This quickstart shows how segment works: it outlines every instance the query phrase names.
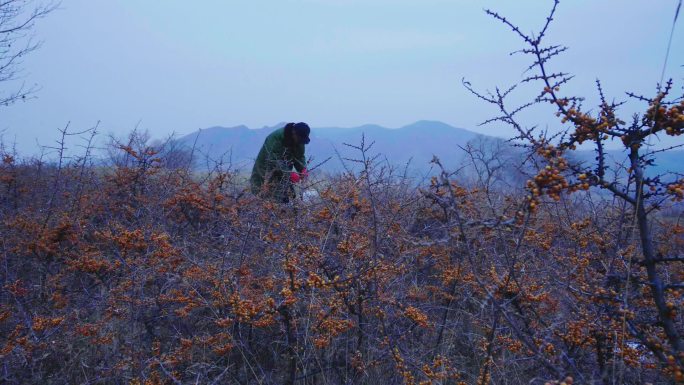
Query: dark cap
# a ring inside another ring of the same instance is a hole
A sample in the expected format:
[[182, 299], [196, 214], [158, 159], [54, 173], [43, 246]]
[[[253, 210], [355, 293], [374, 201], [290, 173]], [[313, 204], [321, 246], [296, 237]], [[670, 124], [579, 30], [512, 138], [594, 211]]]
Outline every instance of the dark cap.
[[310, 128], [307, 124], [303, 122], [299, 122], [299, 123], [294, 124], [293, 129], [294, 134], [298, 137], [300, 143], [304, 144], [308, 144], [310, 141], [309, 136], [310, 132]]

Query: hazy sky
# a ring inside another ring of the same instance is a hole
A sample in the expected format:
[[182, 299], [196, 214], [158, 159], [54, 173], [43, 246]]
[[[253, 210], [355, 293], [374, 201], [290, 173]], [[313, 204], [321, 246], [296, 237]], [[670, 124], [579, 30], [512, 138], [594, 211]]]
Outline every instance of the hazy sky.
[[[36, 25], [36, 38], [45, 41], [41, 49], [25, 59], [25, 82], [42, 87], [34, 100], [0, 108], [0, 126], [5, 142], [16, 140], [22, 152], [35, 152], [35, 141], [49, 145], [60, 128], [70, 121], [73, 128], [84, 129], [101, 120], [101, 132], [123, 135], [138, 123], [157, 138], [173, 132], [181, 134], [216, 125], [261, 127], [283, 121], [305, 121], [315, 126], [351, 126], [373, 123], [395, 128], [421, 119], [436, 120], [480, 132], [503, 136], [511, 134], [504, 126], [476, 127], [478, 123], [493, 115], [495, 111], [469, 94], [460, 83], [463, 76], [481, 89], [511, 85], [522, 78], [528, 60], [508, 53], [524, 46], [512, 32], [483, 12], [488, 7], [508, 16], [525, 31], [537, 30], [543, 23], [552, 1], [470, 0], [183, 0], [63, 0], [61, 8]], [[624, 100], [624, 90], [652, 94], [660, 77], [677, 0], [566, 0], [561, 3], [547, 41], [568, 45], [570, 50], [551, 64], [551, 68], [577, 74], [571, 88], [595, 98], [594, 80], [600, 78], [608, 95]], [[684, 77], [684, 27], [681, 18], [675, 32], [666, 77], [673, 77], [681, 87]], [[530, 113], [529, 125], [544, 120]]]

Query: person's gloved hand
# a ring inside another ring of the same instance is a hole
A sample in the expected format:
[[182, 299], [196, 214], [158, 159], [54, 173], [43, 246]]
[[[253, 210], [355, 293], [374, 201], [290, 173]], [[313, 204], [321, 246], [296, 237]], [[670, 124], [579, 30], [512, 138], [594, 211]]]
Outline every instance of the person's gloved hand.
[[300, 180], [300, 175], [296, 172], [291, 172], [290, 175], [290, 181], [293, 183], [298, 183]]
[[307, 169], [305, 167], [300, 174], [299, 174], [301, 178], [301, 179], [305, 179], [308, 178], [309, 174]]

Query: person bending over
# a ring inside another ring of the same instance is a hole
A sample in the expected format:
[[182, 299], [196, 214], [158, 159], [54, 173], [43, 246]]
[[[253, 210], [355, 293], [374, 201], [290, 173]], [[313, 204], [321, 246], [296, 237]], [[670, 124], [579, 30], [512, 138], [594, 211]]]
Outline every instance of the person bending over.
[[[309, 143], [310, 126], [303, 122], [289, 123], [268, 135], [257, 156], [252, 172], [250, 180], [252, 192], [259, 196], [273, 198], [282, 203], [287, 203], [294, 194], [293, 184], [308, 176], [305, 157], [305, 145]], [[292, 171], [293, 167], [297, 171]]]

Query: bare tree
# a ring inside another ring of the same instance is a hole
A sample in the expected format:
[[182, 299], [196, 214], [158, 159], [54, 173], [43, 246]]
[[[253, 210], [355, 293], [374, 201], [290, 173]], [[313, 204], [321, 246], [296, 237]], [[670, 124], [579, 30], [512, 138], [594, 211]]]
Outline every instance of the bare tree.
[[30, 0], [1, 0], [0, 5], [0, 105], [7, 106], [19, 100], [25, 99], [37, 91], [37, 86], [27, 87], [23, 84], [16, 86], [11, 85], [12, 82], [22, 78], [22, 58], [37, 49], [41, 44], [32, 38], [32, 31], [37, 20], [47, 15], [57, 8], [58, 2], [50, 1], [46, 2]]

